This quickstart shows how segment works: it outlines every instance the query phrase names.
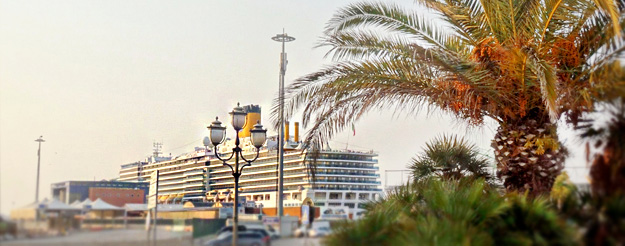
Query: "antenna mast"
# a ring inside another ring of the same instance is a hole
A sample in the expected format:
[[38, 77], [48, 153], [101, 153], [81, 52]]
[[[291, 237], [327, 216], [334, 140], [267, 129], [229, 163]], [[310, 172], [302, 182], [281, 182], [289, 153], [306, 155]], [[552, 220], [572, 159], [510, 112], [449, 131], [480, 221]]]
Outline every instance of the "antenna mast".
[[153, 154], [154, 157], [160, 157], [158, 156], [163, 153], [161, 151], [162, 147], [162, 143], [156, 142], [154, 142], [153, 145], [154, 149], [152, 150], [154, 151]]

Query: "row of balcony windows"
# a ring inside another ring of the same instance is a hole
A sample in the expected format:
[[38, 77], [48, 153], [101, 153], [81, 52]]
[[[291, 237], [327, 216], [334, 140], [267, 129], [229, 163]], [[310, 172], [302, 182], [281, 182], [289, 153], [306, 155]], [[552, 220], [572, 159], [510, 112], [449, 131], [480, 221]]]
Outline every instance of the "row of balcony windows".
[[[245, 171], [257, 171], [272, 170], [276, 170], [277, 168], [277, 162], [274, 160], [272, 161], [274, 165], [259, 166], [259, 164], [264, 164], [255, 162], [250, 166], [246, 167]], [[211, 168], [210, 170], [211, 174], [213, 172], [228, 171], [232, 170], [229, 167], [224, 165], [219, 167]], [[302, 162], [293, 162], [291, 163], [284, 163], [285, 168], [290, 167], [296, 167], [303, 166]]]
[[370, 180], [366, 180], [363, 178], [322, 178], [318, 177], [313, 181], [316, 182], [332, 182], [351, 183], [357, 183], [376, 184], [381, 184], [381, 182], [380, 181]]
[[[245, 175], [245, 173], [240, 177], [240, 181], [247, 180], [256, 179], [269, 178], [273, 178], [277, 177], [277, 172], [273, 171], [275, 172], [271, 172], [259, 174]], [[213, 178], [228, 177], [224, 179], [219, 179], [219, 182], [227, 181], [229, 182], [233, 182], [234, 178], [233, 179], [232, 174], [228, 173], [227, 175], [221, 175], [217, 177], [213, 176], [211, 176], [211, 180]], [[305, 174], [307, 173], [300, 171], [284, 171], [284, 176], [298, 175]]]

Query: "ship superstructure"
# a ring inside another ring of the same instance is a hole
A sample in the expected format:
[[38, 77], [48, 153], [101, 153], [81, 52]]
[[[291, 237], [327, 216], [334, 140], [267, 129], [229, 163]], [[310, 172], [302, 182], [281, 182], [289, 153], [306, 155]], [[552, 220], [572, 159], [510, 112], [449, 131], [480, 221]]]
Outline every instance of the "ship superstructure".
[[[377, 156], [374, 151], [335, 150], [327, 149], [320, 151], [315, 161], [302, 146], [299, 136], [299, 125], [295, 122], [295, 135], [291, 137], [286, 129], [284, 160], [284, 207], [299, 207], [306, 198], [312, 199], [314, 205], [321, 208], [322, 213], [342, 208], [354, 217], [358, 217], [363, 210], [364, 203], [380, 197], [382, 193]], [[155, 158], [141, 162], [122, 165], [119, 181], [134, 181], [147, 180], [154, 170], [160, 170], [159, 185], [159, 203], [180, 203], [186, 201], [211, 202], [230, 202], [234, 200], [234, 179], [231, 173], [231, 169], [215, 157], [211, 148], [204, 147], [176, 157], [159, 161]], [[275, 208], [277, 204], [278, 166], [277, 136], [271, 136], [260, 149], [258, 159], [250, 166], [245, 168], [240, 179], [240, 195], [264, 208]], [[251, 158], [255, 155], [256, 149], [252, 146], [248, 136], [242, 131], [240, 135], [242, 148], [245, 154]], [[219, 155], [230, 156], [234, 144], [232, 140], [227, 140], [218, 149]], [[251, 115], [259, 120], [260, 110], [258, 107], [258, 115]]]

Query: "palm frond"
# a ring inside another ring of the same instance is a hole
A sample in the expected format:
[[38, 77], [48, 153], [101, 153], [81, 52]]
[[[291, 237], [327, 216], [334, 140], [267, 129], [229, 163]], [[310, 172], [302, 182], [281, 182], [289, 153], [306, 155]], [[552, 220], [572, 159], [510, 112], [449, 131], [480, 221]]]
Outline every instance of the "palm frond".
[[479, 155], [478, 148], [463, 138], [452, 135], [453, 136], [442, 135], [428, 142], [422, 153], [420, 153], [417, 157], [413, 158], [408, 167], [413, 173], [413, 178], [417, 181], [427, 177], [436, 176], [445, 179], [459, 179], [465, 177], [476, 178], [483, 178], [490, 182], [492, 180], [492, 176], [487, 169], [489, 165], [489, 160]]
[[407, 13], [404, 9], [394, 4], [370, 3], [356, 3], [340, 9], [330, 21], [326, 27], [325, 34], [330, 35], [365, 26], [399, 34], [418, 39], [426, 42], [430, 45], [437, 47], [442, 50], [446, 50], [445, 43], [448, 35], [442, 32], [440, 28], [436, 28], [430, 21], [426, 21], [424, 17], [420, 16], [415, 13], [411, 14]]

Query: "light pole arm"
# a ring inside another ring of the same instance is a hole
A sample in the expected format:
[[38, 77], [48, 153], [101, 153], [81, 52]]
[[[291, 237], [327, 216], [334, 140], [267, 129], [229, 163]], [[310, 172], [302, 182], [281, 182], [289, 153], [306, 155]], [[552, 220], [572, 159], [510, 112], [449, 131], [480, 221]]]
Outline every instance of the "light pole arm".
[[243, 160], [249, 164], [250, 164], [256, 160], [259, 156], [259, 150], [261, 149], [257, 148], [256, 151], [256, 155], [252, 160], [248, 160], [244, 157], [242, 153], [240, 155]]
[[236, 153], [236, 152], [233, 151], [233, 152], [230, 157], [229, 157], [226, 159], [222, 159], [219, 155], [217, 151], [217, 146], [218, 145], [214, 146], [214, 149], [215, 157], [223, 162], [225, 163], [223, 164], [230, 165], [226, 163], [228, 161], [232, 159]]
[[218, 145], [214, 146], [214, 151], [216, 158], [222, 161], [223, 165], [229, 166], [233, 174], [235, 171], [232, 165], [228, 164], [227, 161], [231, 160], [234, 156], [237, 153], [233, 151], [233, 152], [230, 157], [226, 159], [222, 159], [219, 155], [217, 151], [217, 146]]
[[242, 173], [243, 169], [246, 167], [251, 165], [259, 156], [259, 154], [260, 148], [257, 148], [256, 155], [252, 160], [246, 160], [242, 153], [240, 154], [241, 158], [246, 162], [245, 166], [244, 164], [239, 171], [239, 173]]

